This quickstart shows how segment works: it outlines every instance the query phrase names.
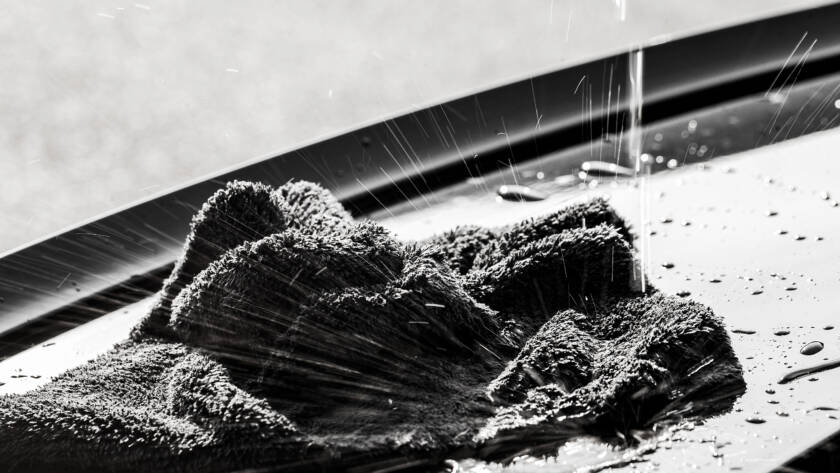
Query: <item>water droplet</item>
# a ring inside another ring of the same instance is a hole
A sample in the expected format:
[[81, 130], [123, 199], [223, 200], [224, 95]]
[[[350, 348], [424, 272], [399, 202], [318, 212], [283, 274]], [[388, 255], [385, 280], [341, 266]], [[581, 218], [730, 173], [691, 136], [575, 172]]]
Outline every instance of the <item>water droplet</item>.
[[765, 213], [766, 216], [770, 217], [777, 216], [778, 214], [778, 212], [774, 210], [767, 210]]
[[780, 235], [784, 235], [788, 234], [788, 231], [783, 229], [781, 229], [776, 232]]
[[670, 262], [664, 262], [666, 263], [662, 263], [661, 266], [666, 269], [671, 269], [675, 267], [674, 263]]
[[691, 295], [691, 292], [687, 291], [681, 291], [676, 293], [676, 295], [680, 297], [687, 297]]
[[752, 416], [754, 417], [749, 417], [745, 419], [747, 423], [758, 424], [762, 424], [766, 422], [766, 420], [762, 418], [757, 416]]
[[723, 282], [721, 280], [717, 278], [714, 278], [709, 280], [710, 283], [719, 283]]
[[819, 352], [824, 348], [824, 344], [819, 341], [813, 341], [803, 346], [800, 350], [800, 353], [808, 356], [813, 355]]
[[834, 328], [835, 327], [831, 325], [827, 325], [822, 329], [827, 330], [833, 330]]
[[691, 222], [687, 220], [685, 220], [681, 222], [682, 227], [683, 226], [686, 227], [691, 225]]
[[666, 218], [668, 217], [661, 219], [661, 223], [665, 224], [669, 224], [673, 222], [673, 219], [671, 218]]
[[[688, 154], [694, 156], [697, 152], [697, 145], [696, 143], [692, 143], [688, 146], [687, 150]], [[707, 170], [710, 168], [704, 163], [700, 163], [698, 166], [699, 169], [703, 170]]]
[[690, 132], [694, 132], [697, 128], [697, 121], [692, 119], [688, 123], [687, 128]]
[[768, 388], [768, 389], [765, 390], [765, 393], [770, 394], [772, 394], [771, 395], [776, 393], [777, 392], [773, 389]]
[[831, 196], [829, 192], [828, 191], [824, 191], [820, 193], [820, 198], [823, 200], [830, 200], [831, 198]]
[[785, 336], [790, 334], [790, 331], [788, 330], [779, 330], [772, 333], [776, 336]]
[[775, 405], [779, 404], [779, 401], [778, 401], [774, 399], [767, 400], [768, 404]]
[[777, 415], [781, 417], [787, 417], [790, 415], [786, 412], [782, 411], [776, 411], [776, 415]]
[[750, 334], [754, 334], [757, 332], [755, 330], [747, 329], [733, 329], [732, 332], [734, 333], [752, 335]]
[[546, 199], [546, 195], [531, 188], [526, 186], [514, 185], [503, 185], [498, 188], [497, 193], [504, 200], [521, 202], [530, 201], [538, 201]]
[[803, 235], [797, 235], [795, 238], [796, 241], [801, 241], [806, 239], [807, 238]]
[[763, 291], [761, 290], [755, 290], [750, 294], [754, 295], [758, 295], [763, 294]]
[[632, 169], [612, 163], [608, 163], [600, 161], [586, 161], [581, 164], [581, 170], [586, 172], [588, 175], [599, 176], [618, 176], [633, 177], [635, 174]]
[[793, 286], [789, 286], [784, 289], [787, 291], [796, 291], [797, 289], [797, 287]]
[[581, 181], [579, 177], [575, 175], [564, 175], [555, 177], [553, 181], [555, 184], [564, 187], [570, 187], [578, 185]]

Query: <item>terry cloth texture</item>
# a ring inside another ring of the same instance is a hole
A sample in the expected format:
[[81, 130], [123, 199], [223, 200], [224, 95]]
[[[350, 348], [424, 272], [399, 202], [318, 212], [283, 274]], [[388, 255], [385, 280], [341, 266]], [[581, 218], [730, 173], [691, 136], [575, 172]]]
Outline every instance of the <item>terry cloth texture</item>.
[[602, 198], [574, 204], [549, 215], [497, 230], [463, 226], [425, 242], [402, 244], [376, 222], [354, 222], [330, 193], [315, 184], [294, 181], [276, 189], [260, 184], [233, 182], [213, 195], [194, 218], [183, 255], [160, 292], [158, 302], [125, 344], [29, 393], [0, 397], [0, 468], [21, 471], [224, 471], [244, 468], [331, 469], [374, 464], [379, 467], [434, 465], [448, 455], [500, 458], [527, 445], [545, 445], [584, 433], [618, 433], [645, 427], [674, 415], [700, 414], [724, 408], [744, 388], [741, 370], [721, 321], [705, 306], [652, 291], [639, 293], [629, 229]]

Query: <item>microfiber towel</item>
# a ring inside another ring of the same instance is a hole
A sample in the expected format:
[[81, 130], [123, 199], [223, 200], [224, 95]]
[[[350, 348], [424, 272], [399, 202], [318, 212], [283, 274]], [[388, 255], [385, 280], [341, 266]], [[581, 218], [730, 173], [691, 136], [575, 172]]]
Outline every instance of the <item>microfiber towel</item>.
[[424, 242], [402, 243], [375, 221], [355, 222], [328, 191], [310, 182], [291, 182], [276, 189], [265, 185], [236, 181], [215, 193], [195, 216], [184, 250], [148, 316], [133, 330], [130, 339], [95, 360], [67, 372], [29, 394], [0, 396], [0, 468], [11, 471], [226, 471], [251, 468], [310, 471], [355, 468], [439, 468], [443, 459], [454, 456], [499, 459], [526, 446], [549, 445], [583, 433], [613, 435], [647, 427], [672, 415], [703, 414], [724, 409], [743, 389], [742, 371], [721, 321], [705, 306], [637, 286], [638, 272], [629, 228], [602, 198], [572, 204], [551, 214], [500, 229], [461, 226]]

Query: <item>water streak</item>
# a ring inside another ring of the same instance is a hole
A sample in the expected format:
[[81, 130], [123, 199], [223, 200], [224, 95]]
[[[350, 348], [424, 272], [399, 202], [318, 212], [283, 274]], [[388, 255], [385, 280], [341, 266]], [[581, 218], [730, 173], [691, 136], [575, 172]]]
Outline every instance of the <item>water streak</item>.
[[801, 377], [835, 368], [840, 367], [840, 359], [835, 359], [830, 361], [813, 366], [795, 370], [786, 374], [779, 380], [779, 384], [785, 384]]
[[649, 223], [650, 201], [647, 181], [651, 171], [651, 161], [649, 156], [642, 153], [642, 119], [643, 97], [643, 73], [644, 57], [642, 49], [635, 49], [630, 51], [628, 57], [629, 62], [628, 72], [630, 89], [629, 94], [629, 125], [627, 133], [627, 138], [629, 157], [635, 164], [635, 173], [640, 193], [639, 247], [641, 271], [641, 290], [646, 292], [647, 282], [647, 271], [651, 268], [650, 261], [650, 238]]

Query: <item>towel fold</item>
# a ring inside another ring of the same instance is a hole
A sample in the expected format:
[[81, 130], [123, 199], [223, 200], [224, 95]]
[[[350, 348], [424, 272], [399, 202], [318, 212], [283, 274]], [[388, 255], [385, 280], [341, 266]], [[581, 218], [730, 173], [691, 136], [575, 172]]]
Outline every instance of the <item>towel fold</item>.
[[245, 468], [317, 470], [372, 464], [389, 468], [404, 463], [433, 466], [450, 454], [495, 458], [528, 445], [548, 445], [582, 433], [619, 432], [646, 427], [675, 413], [699, 415], [722, 409], [743, 390], [742, 372], [721, 321], [707, 308], [691, 301], [638, 290], [630, 230], [603, 198], [590, 200], [499, 230], [462, 226], [425, 242], [401, 243], [376, 222], [354, 222], [330, 193], [313, 183], [291, 182], [275, 190], [262, 184], [232, 182], [212, 196], [195, 216], [184, 252], [147, 317], [132, 332], [131, 339], [82, 367], [73, 369], [30, 393], [0, 397], [0, 467], [10, 471], [226, 471]]

